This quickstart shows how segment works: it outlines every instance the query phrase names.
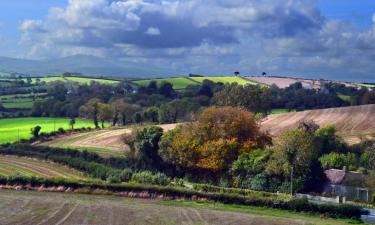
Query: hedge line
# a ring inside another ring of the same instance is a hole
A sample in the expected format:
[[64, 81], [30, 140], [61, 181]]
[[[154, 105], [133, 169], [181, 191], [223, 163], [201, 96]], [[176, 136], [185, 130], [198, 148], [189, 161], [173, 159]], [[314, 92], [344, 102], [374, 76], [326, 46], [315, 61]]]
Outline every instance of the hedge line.
[[149, 194], [164, 195], [165, 197], [174, 198], [196, 199], [198, 198], [210, 200], [223, 203], [232, 204], [249, 205], [254, 206], [288, 210], [292, 211], [322, 214], [329, 217], [338, 218], [360, 219], [361, 214], [367, 214], [360, 207], [351, 205], [313, 204], [315, 203], [309, 203], [307, 199], [295, 198], [289, 201], [279, 200], [273, 198], [259, 197], [255, 195], [249, 196], [245, 196], [236, 194], [220, 193], [209, 193], [169, 186], [153, 186], [126, 184], [113, 184], [89, 182], [82, 182], [59, 179], [32, 178], [18, 177], [0, 177], [0, 184], [7, 185], [37, 186], [52, 187], [63, 186], [67, 188], [78, 189], [84, 188], [92, 190], [102, 190], [116, 193], [125, 192], [148, 192]]

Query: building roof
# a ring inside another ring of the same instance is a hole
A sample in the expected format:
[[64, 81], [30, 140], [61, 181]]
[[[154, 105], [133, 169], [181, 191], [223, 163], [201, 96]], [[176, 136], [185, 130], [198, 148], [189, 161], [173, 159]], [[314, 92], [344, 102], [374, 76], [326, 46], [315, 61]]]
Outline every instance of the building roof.
[[339, 185], [351, 186], [358, 187], [365, 187], [366, 183], [367, 175], [357, 172], [351, 172], [343, 170], [331, 169], [330, 170], [326, 170], [325, 172], [327, 179], [330, 184]]

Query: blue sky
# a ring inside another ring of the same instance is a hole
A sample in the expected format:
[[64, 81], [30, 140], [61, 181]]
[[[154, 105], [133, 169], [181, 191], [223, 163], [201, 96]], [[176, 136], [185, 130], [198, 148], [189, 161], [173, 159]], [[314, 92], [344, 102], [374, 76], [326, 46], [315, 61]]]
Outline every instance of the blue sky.
[[0, 56], [35, 59], [47, 59], [79, 55], [88, 55], [144, 64], [150, 67], [170, 68], [183, 74], [191, 73], [214, 74], [230, 74], [237, 69], [247, 74], [259, 74], [264, 71], [276, 75], [297, 75], [301, 76], [346, 79], [356, 78], [375, 82], [373, 58], [375, 58], [375, 26], [373, 20], [375, 9], [375, 0], [195, 0], [141, 0], [135, 1], [113, 0], [2, 0], [0, 4]]

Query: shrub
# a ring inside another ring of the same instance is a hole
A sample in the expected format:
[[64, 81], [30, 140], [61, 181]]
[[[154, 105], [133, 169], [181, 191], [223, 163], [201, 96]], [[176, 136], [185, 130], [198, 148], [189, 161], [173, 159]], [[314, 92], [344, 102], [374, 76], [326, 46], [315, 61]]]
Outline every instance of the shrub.
[[64, 128], [60, 127], [59, 129], [58, 127], [58, 133], [62, 134], [66, 133], [65, 132]]
[[125, 169], [121, 171], [120, 176], [121, 177], [119, 177], [122, 182], [126, 182], [130, 180], [131, 180], [133, 174], [132, 170], [128, 169]]
[[148, 171], [144, 171], [142, 172], [134, 173], [132, 177], [132, 181], [143, 184], [158, 185], [167, 185], [171, 182], [170, 178], [165, 175], [166, 174], [160, 173], [154, 174]]

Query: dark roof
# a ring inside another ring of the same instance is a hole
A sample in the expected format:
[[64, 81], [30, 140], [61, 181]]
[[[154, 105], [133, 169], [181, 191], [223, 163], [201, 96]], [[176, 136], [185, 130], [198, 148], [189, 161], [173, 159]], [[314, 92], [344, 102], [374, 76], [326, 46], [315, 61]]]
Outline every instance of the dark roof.
[[327, 179], [330, 184], [341, 185], [350, 186], [361, 187], [365, 187], [366, 183], [367, 175], [357, 172], [350, 172], [342, 170], [332, 169], [328, 170], [325, 171], [325, 172]]

